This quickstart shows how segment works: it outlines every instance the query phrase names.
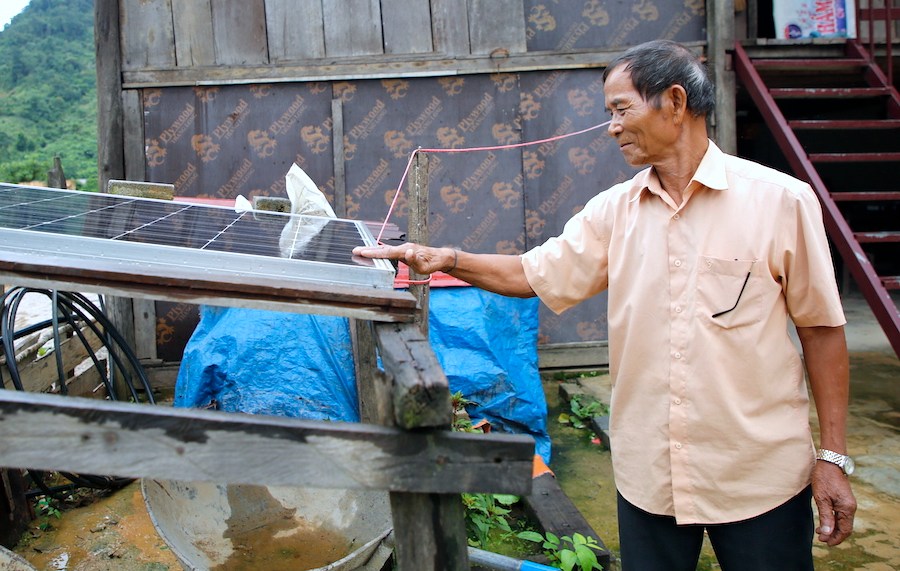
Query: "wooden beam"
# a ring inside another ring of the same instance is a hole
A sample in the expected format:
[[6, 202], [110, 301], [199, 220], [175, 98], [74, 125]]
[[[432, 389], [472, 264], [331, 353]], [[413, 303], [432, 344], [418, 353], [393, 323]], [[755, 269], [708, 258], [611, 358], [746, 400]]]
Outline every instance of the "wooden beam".
[[[478, 55], [446, 57], [441, 55], [360, 57], [340, 58], [294, 65], [264, 66], [224, 66], [183, 68], [167, 67], [128, 71], [123, 76], [125, 88], [159, 88], [177, 86], [251, 84], [259, 83], [337, 81], [348, 80], [423, 77], [441, 77], [471, 74], [484, 74], [575, 69], [604, 68], [621, 50], [616, 49], [514, 54], [500, 58]], [[695, 53], [702, 55], [706, 42], [685, 42], [685, 46]]]
[[421, 333], [415, 324], [377, 324], [375, 328], [377, 342], [385, 371], [392, 377], [394, 384], [393, 404], [396, 424], [405, 429], [428, 427], [449, 427], [452, 411], [448, 381], [428, 341]]
[[290, 418], [114, 402], [13, 391], [0, 391], [0, 466], [187, 481], [212, 481], [221, 483], [363, 489], [432, 493], [478, 492], [524, 494], [530, 490], [533, 440], [526, 436], [502, 434], [481, 435], [443, 431], [406, 432], [397, 429], [361, 424], [307, 421]]

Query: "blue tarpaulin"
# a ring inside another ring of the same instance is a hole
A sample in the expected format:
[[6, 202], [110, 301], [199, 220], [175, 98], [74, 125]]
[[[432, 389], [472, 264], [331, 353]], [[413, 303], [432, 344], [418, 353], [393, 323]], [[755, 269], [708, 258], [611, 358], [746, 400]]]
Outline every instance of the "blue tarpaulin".
[[[319, 420], [358, 421], [357, 398], [348, 319], [338, 317], [203, 306], [200, 321], [185, 349], [176, 387], [175, 407], [210, 407], [227, 411], [274, 415]], [[550, 441], [547, 432], [546, 405], [537, 366], [538, 299], [509, 298], [469, 287], [432, 288], [430, 295], [429, 339], [449, 382], [451, 392], [459, 392], [472, 403], [466, 408], [473, 421], [487, 420], [495, 430], [533, 435], [537, 453], [550, 463]]]

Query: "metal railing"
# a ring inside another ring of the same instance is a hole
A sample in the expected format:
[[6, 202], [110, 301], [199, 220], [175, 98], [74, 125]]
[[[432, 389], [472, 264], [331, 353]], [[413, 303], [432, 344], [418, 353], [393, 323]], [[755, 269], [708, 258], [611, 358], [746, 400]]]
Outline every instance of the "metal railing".
[[889, 85], [893, 85], [893, 52], [894, 20], [895, 14], [900, 13], [900, 7], [894, 7], [893, 3], [897, 0], [859, 0], [856, 8], [857, 40], [866, 46], [868, 52], [873, 61], [878, 63], [877, 50], [880, 44], [884, 41], [884, 65], [879, 65], [883, 70], [887, 78]]

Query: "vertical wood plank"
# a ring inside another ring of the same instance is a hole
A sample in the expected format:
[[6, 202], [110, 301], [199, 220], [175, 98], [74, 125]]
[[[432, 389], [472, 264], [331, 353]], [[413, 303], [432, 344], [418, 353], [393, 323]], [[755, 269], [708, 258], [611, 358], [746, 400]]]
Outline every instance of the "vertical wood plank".
[[438, 53], [450, 55], [468, 55], [470, 51], [468, 13], [466, 0], [431, 0], [432, 26], [432, 31], [434, 51]]
[[326, 55], [330, 57], [369, 55], [383, 54], [382, 21], [379, 0], [322, 0]]
[[433, 51], [430, 6], [428, 0], [381, 0], [381, 7], [384, 42], [384, 52], [390, 54], [429, 53]]
[[334, 183], [334, 206], [336, 215], [340, 218], [346, 218], [347, 214], [344, 145], [343, 100], [338, 98], [332, 100], [332, 133], [333, 155]]
[[[428, 219], [428, 156], [422, 152], [417, 152], [415, 157], [408, 183], [409, 210], [408, 219], [408, 235], [410, 241], [424, 245], [429, 245]], [[429, 284], [410, 284], [410, 291], [417, 299], [419, 310], [416, 321], [423, 335], [427, 338], [428, 334], [428, 320], [430, 289]], [[409, 276], [411, 281], [419, 281], [430, 277], [414, 272], [410, 267]]]
[[734, 48], [734, 0], [716, 0], [707, 3], [707, 27], [709, 34], [707, 49], [708, 67], [715, 85], [716, 103], [712, 124], [712, 137], [720, 148], [727, 153], [735, 154], [737, 150], [735, 123], [736, 111], [735, 91], [736, 87], [735, 72], [730, 69], [728, 51]]
[[128, 134], [123, 140], [124, 180], [144, 181], [146, 177], [146, 170], [142, 94], [140, 90], [123, 90], [122, 95], [123, 121], [124, 132]]
[[175, 54], [172, 5], [170, 0], [121, 0], [122, 39], [124, 39], [122, 47], [123, 55], [123, 70], [135, 70], [150, 67], [174, 67], [176, 61]]
[[180, 67], [204, 66], [215, 64], [215, 57], [211, 9], [210, 0], [172, 0], [174, 19], [176, 65]]
[[417, 494], [396, 492], [390, 494], [392, 517], [394, 522], [395, 552], [398, 571], [466, 571], [470, 569], [468, 559], [464, 508], [459, 494]]
[[470, 0], [468, 5], [469, 11], [468, 18], [470, 31], [471, 53], [483, 55], [491, 54], [499, 50], [506, 50], [509, 54], [526, 53], [525, 17], [523, 0]]
[[124, 177], [124, 144], [122, 89], [122, 54], [120, 50], [120, 17], [118, 0], [95, 0], [95, 23], [96, 66], [98, 109], [98, 167], [99, 189], [105, 189], [109, 179], [120, 179]]
[[351, 340], [354, 357], [354, 368], [356, 376], [358, 399], [358, 410], [361, 422], [390, 426], [394, 426], [394, 412], [392, 404], [392, 380], [378, 368], [374, 332], [372, 322], [350, 318], [350, 326]]
[[322, 5], [322, 0], [265, 0], [266, 22], [270, 62], [318, 58], [325, 56], [325, 42]]
[[212, 25], [216, 63], [228, 65], [247, 65], [268, 63], [268, 54], [266, 34], [266, 24], [264, 0], [211, 0]]

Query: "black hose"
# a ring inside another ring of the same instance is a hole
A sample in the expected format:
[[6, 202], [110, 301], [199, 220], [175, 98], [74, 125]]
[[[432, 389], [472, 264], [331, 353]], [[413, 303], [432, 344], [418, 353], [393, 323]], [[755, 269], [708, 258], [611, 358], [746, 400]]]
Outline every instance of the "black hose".
[[[137, 356], [106, 316], [102, 303], [100, 308], [80, 293], [22, 287], [14, 287], [0, 296], [0, 342], [12, 385], [16, 390], [25, 391], [16, 361], [14, 340], [50, 328], [59, 383], [59, 392], [63, 395], [69, 394], [63, 360], [60, 327], [65, 324], [69, 325], [88, 355], [99, 374], [110, 400], [119, 400], [114, 381], [120, 376], [128, 391], [128, 397], [135, 402], [141, 402], [141, 391], [149, 404], [155, 403], [151, 384]], [[117, 489], [131, 482], [132, 478], [126, 478], [64, 473], [60, 473], [73, 484], [60, 486], [47, 486], [46, 473], [30, 469], [28, 473], [38, 489], [30, 492], [34, 495], [46, 495], [59, 499], [59, 493], [75, 487], [86, 487], [102, 489]], [[15, 321], [22, 300], [26, 294], [45, 295], [51, 301], [51, 318], [16, 330]], [[108, 374], [83, 331], [86, 326], [101, 342], [108, 352]], [[0, 372], [0, 388], [5, 388], [5, 382]]]

